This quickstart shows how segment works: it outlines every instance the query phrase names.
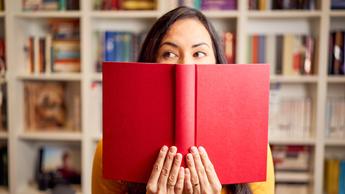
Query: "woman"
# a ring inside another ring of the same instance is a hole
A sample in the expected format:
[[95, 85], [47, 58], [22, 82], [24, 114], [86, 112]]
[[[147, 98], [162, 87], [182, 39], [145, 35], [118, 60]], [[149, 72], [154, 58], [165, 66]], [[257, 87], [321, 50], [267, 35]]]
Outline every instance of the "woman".
[[[274, 178], [272, 157], [268, 147], [267, 174], [267, 181], [259, 183], [226, 185], [222, 187], [212, 164], [207, 155], [205, 148], [201, 147], [192, 147], [189, 154], [187, 154], [187, 168], [180, 167], [182, 156], [177, 150], [175, 146], [169, 147], [163, 146], [153, 167], [152, 172], [147, 185], [134, 184], [117, 181], [106, 180], [102, 178], [102, 161], [101, 163], [102, 142], [100, 142], [97, 148], [94, 160], [93, 168], [92, 189], [93, 193], [145, 193], [145, 188], [147, 193], [220, 193], [247, 194], [274, 193]], [[158, 20], [153, 26], [149, 32], [143, 44], [139, 57], [139, 62], [150, 62], [178, 64], [218, 64], [227, 63], [220, 43], [215, 31], [211, 24], [202, 13], [196, 10], [185, 7], [179, 7], [167, 13]]]

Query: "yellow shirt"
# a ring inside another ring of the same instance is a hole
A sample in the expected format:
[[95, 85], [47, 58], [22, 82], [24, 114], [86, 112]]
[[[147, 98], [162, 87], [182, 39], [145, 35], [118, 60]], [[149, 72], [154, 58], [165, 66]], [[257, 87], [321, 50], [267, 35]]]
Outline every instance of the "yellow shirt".
[[[92, 173], [92, 194], [106, 194], [123, 193], [127, 193], [127, 184], [122, 181], [117, 181], [104, 179], [102, 175], [102, 141], [100, 141], [97, 146], [96, 151], [94, 157]], [[265, 182], [260, 182], [250, 183], [249, 185], [253, 193], [254, 194], [274, 194], [274, 173], [273, 162], [271, 152], [268, 145], [267, 164], [267, 178]], [[228, 193], [225, 187], [222, 190], [222, 194]]]

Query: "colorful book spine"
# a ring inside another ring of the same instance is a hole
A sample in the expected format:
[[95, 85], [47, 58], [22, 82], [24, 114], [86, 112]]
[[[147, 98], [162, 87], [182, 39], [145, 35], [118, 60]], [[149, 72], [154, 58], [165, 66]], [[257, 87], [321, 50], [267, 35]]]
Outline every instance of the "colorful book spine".
[[23, 0], [23, 4], [22, 2], [23, 7], [23, 11], [35, 11], [39, 10], [48, 11], [52, 11], [63, 10], [61, 11], [68, 10], [78, 10], [79, 8], [79, 0]]

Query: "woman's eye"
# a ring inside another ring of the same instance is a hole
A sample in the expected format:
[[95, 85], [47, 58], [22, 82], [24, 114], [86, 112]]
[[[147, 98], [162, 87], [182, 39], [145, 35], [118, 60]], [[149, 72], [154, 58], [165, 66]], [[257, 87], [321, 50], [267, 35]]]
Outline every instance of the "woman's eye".
[[164, 54], [163, 52], [163, 57], [166, 58], [172, 58], [177, 57], [177, 55], [171, 52], [165, 52]]
[[206, 55], [206, 53], [205, 52], [197, 51], [199, 52], [195, 52], [193, 55], [193, 57], [199, 58], [207, 56]]

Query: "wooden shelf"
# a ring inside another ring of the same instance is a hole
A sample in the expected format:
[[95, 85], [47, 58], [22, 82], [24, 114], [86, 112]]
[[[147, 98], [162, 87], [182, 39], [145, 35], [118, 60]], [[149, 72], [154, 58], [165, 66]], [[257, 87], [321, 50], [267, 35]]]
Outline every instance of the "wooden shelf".
[[0, 131], [0, 140], [7, 140], [8, 138], [8, 132]]
[[80, 11], [25, 11], [27, 12], [22, 12], [15, 14], [16, 17], [23, 18], [79, 18], [81, 15]]
[[50, 131], [48, 132], [24, 132], [19, 134], [18, 136], [20, 139], [27, 140], [41, 140], [62, 141], [81, 141], [82, 137], [82, 136], [81, 132], [62, 132]]
[[330, 12], [330, 16], [333, 17], [345, 17], [345, 10], [333, 10]]
[[287, 76], [275, 75], [271, 75], [270, 79], [271, 83], [279, 82], [286, 83], [317, 83], [318, 79], [318, 76]]
[[274, 19], [278, 19], [289, 18], [287, 19], [296, 18], [317, 18], [321, 17], [321, 12], [319, 11], [289, 11], [291, 10], [287, 11], [274, 10], [272, 11], [248, 11], [248, 18], [258, 18], [262, 19], [263, 18]]
[[[35, 187], [37, 186], [25, 186], [22, 190], [17, 193], [22, 194], [49, 194], [52, 192], [46, 191], [40, 191]], [[80, 186], [72, 186], [73, 190], [74, 188], [76, 192], [76, 194], [82, 194], [81, 191], [81, 190]]]
[[235, 10], [232, 10], [228, 11], [203, 11], [203, 12], [207, 17], [212, 18], [225, 18], [223, 19], [230, 18], [237, 18], [239, 16], [239, 12]]
[[335, 76], [329, 75], [327, 78], [327, 82], [330, 83], [345, 83], [345, 75], [341, 76]]
[[25, 80], [48, 80], [65, 81], [80, 81], [81, 79], [81, 74], [79, 73], [57, 73], [45, 74], [41, 73], [43, 74], [22, 74], [17, 76], [18, 79]]
[[309, 138], [305, 138], [301, 139], [295, 138], [294, 139], [290, 138], [284, 138], [286, 139], [280, 138], [270, 138], [269, 140], [269, 144], [280, 145], [311, 145], [311, 146], [316, 144], [316, 143], [315, 139]]
[[93, 11], [90, 15], [94, 18], [104, 19], [119, 18], [158, 18], [159, 16], [159, 12], [157, 11]]
[[345, 146], [345, 139], [326, 139], [325, 141], [325, 145], [328, 146]]

